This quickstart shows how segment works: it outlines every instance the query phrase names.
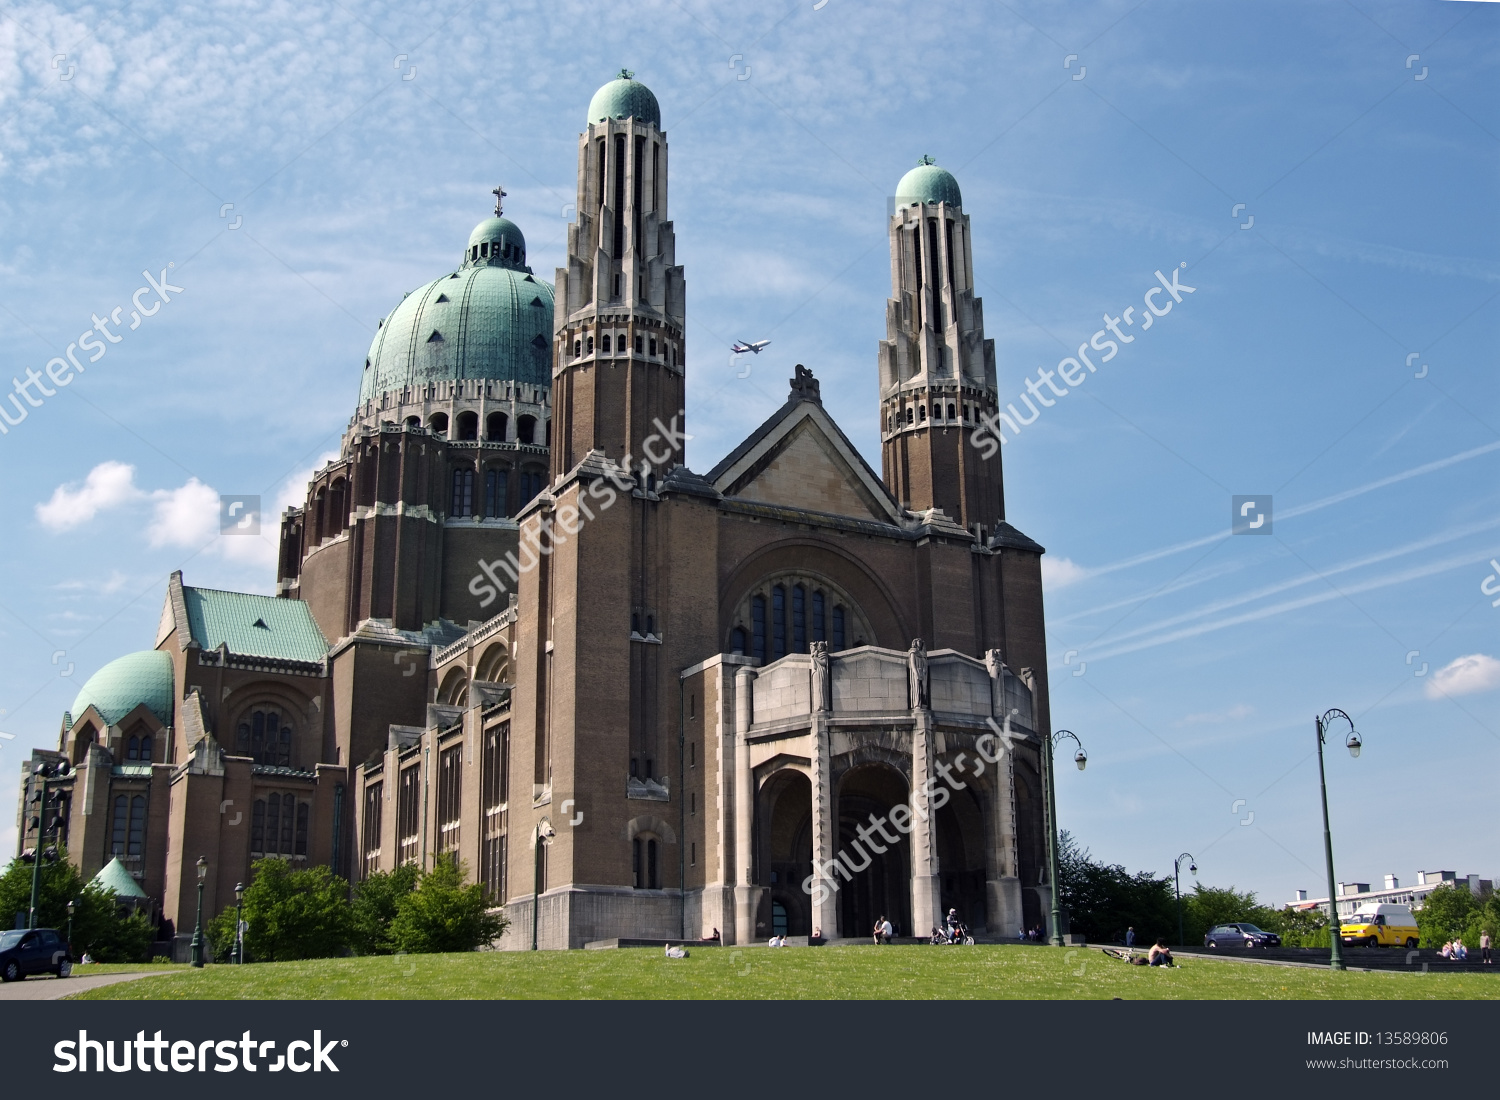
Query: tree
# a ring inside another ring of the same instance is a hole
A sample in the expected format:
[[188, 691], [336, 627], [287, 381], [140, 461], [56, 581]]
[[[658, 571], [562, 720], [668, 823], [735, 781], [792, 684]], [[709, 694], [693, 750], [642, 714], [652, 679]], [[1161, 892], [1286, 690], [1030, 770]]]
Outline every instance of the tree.
[[407, 863], [390, 872], [375, 872], [358, 885], [352, 905], [352, 945], [358, 954], [392, 954], [396, 949], [389, 939], [389, 927], [396, 917], [400, 903], [416, 888], [419, 877], [417, 865]]
[[253, 863], [251, 883], [244, 892], [245, 946], [246, 956], [262, 962], [338, 956], [350, 943], [351, 924], [347, 882], [321, 865], [295, 871], [283, 858], [267, 857]]
[[1209, 930], [1219, 924], [1234, 922], [1252, 923], [1269, 931], [1276, 931], [1283, 918], [1277, 911], [1259, 904], [1253, 892], [1237, 892], [1233, 886], [1218, 888], [1196, 883], [1192, 893], [1183, 897], [1184, 936], [1189, 944], [1200, 944]]
[[1263, 926], [1268, 930], [1277, 932], [1281, 937], [1284, 946], [1309, 948], [1314, 947], [1327, 948], [1331, 945], [1327, 914], [1320, 908], [1296, 909], [1289, 906], [1274, 914]]
[[1150, 942], [1158, 937], [1175, 938], [1176, 927], [1170, 879], [1156, 877], [1150, 872], [1128, 873], [1123, 865], [1107, 865], [1094, 859], [1088, 850], [1081, 848], [1072, 834], [1063, 829], [1059, 838], [1058, 857], [1059, 903], [1068, 912], [1070, 932], [1082, 934], [1093, 942], [1122, 942], [1127, 927], [1135, 928], [1138, 942]]
[[[38, 897], [37, 926], [54, 928], [66, 932], [68, 926], [67, 901], [74, 901], [72, 947], [77, 957], [86, 952], [99, 962], [133, 962], [146, 960], [156, 931], [143, 912], [123, 913], [112, 891], [89, 886], [60, 846], [57, 862], [44, 861], [41, 866]], [[11, 862], [0, 876], [0, 916], [8, 927], [14, 914], [26, 914], [29, 910], [34, 865], [18, 859]]]
[[508, 923], [502, 914], [491, 912], [482, 887], [477, 883], [463, 885], [464, 869], [456, 859], [439, 858], [432, 870], [421, 875], [415, 889], [398, 897], [395, 916], [389, 926], [385, 940], [398, 952], [421, 953], [471, 951], [486, 945], [503, 933]]
[[[1415, 915], [1421, 937], [1420, 946], [1426, 948], [1439, 948], [1442, 944], [1457, 938], [1464, 938], [1473, 918], [1481, 918], [1483, 908], [1466, 886], [1444, 884], [1429, 893]], [[1474, 933], [1476, 948], [1478, 931], [1477, 926]]]

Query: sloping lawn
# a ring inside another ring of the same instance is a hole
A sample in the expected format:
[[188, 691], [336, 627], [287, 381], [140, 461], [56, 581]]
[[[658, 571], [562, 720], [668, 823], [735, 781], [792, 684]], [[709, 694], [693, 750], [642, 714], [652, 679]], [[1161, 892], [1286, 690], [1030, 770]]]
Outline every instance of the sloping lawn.
[[1014, 945], [955, 948], [924, 946], [789, 948], [692, 948], [689, 959], [668, 959], [657, 949], [551, 952], [493, 952], [330, 959], [288, 963], [171, 967], [169, 973], [88, 991], [76, 998], [95, 1000], [216, 999], [906, 999], [1500, 999], [1500, 974], [1355, 973], [1189, 958], [1174, 970], [1129, 966], [1097, 951]]

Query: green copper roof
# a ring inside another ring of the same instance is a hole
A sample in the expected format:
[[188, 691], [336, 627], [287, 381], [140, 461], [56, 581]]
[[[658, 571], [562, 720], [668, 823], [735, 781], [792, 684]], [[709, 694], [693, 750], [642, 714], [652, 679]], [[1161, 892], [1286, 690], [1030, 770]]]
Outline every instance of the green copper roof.
[[198, 588], [184, 587], [183, 592], [193, 642], [205, 650], [217, 649], [223, 643], [231, 653], [245, 656], [316, 662], [326, 655], [328, 646], [313, 618], [307, 604], [299, 600]]
[[90, 887], [102, 888], [111, 892], [118, 898], [143, 898], [148, 897], [117, 856], [105, 865], [89, 884]]
[[69, 712], [73, 716], [81, 716], [88, 706], [93, 705], [108, 723], [115, 724], [138, 705], [145, 703], [165, 725], [173, 722], [173, 669], [170, 656], [164, 652], [151, 650], [128, 654], [111, 661], [90, 677], [78, 694]]
[[897, 207], [919, 203], [934, 204], [942, 202], [957, 207], [963, 206], [959, 185], [952, 174], [935, 164], [930, 157], [923, 157], [917, 166], [905, 174], [897, 185], [895, 200]]
[[587, 122], [591, 124], [613, 119], [636, 118], [660, 127], [660, 109], [656, 97], [645, 85], [633, 79], [633, 74], [626, 70], [622, 70], [620, 76], [601, 87], [593, 96], [589, 105]]
[[471, 233], [460, 268], [408, 294], [380, 325], [367, 357], [360, 388], [360, 404], [387, 393], [430, 382], [466, 379], [494, 379], [541, 386], [550, 385], [554, 287], [535, 278], [525, 261], [526, 244], [521, 230], [508, 219], [496, 216], [481, 222]]

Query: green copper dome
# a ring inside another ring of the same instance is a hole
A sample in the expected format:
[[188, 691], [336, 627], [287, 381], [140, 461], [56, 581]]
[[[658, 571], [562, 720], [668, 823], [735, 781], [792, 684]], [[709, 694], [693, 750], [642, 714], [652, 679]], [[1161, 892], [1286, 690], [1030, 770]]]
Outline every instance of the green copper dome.
[[633, 79], [633, 74], [626, 70], [622, 70], [619, 77], [606, 84], [595, 93], [589, 105], [587, 122], [592, 124], [614, 119], [636, 118], [660, 127], [660, 109], [656, 97], [645, 85]]
[[472, 232], [459, 269], [408, 294], [380, 325], [365, 362], [360, 393], [361, 404], [387, 393], [430, 382], [469, 379], [491, 379], [535, 385], [550, 385], [554, 287], [536, 279], [525, 263], [526, 243], [520, 228], [506, 218], [495, 216], [482, 221]]
[[173, 669], [170, 656], [166, 652], [152, 650], [131, 653], [111, 661], [89, 678], [76, 697], [70, 712], [75, 720], [90, 705], [94, 706], [109, 724], [114, 724], [143, 702], [165, 724], [173, 723]]
[[897, 185], [895, 200], [897, 207], [921, 203], [930, 204], [944, 203], [961, 208], [962, 204], [961, 192], [955, 177], [946, 170], [936, 165], [930, 157], [923, 157], [917, 166], [905, 174]]

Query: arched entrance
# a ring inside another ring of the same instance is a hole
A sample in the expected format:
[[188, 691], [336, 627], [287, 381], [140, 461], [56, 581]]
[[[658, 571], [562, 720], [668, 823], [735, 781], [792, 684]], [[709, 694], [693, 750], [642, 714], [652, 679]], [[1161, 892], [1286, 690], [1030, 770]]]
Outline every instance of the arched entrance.
[[936, 812], [938, 860], [941, 910], [945, 916], [950, 908], [957, 910], [959, 918], [973, 930], [987, 930], [986, 895], [986, 847], [983, 809], [976, 791], [971, 785], [967, 789], [951, 791], [952, 798]]
[[[890, 808], [908, 801], [908, 785], [903, 775], [890, 765], [878, 763], [857, 766], [846, 773], [840, 784], [837, 802], [839, 818], [837, 852], [845, 853], [852, 870], [852, 882], [836, 878], [840, 888], [837, 894], [840, 935], [856, 938], [869, 936], [878, 917], [885, 916], [895, 927], [898, 935], [912, 936], [909, 838], [889, 824]], [[862, 841], [856, 830], [862, 827], [872, 842]], [[885, 835], [876, 829], [870, 818], [884, 824]], [[899, 838], [893, 845], [887, 837]]]
[[764, 825], [760, 833], [760, 884], [768, 887], [756, 917], [756, 939], [768, 938], [774, 929], [778, 934], [801, 936], [810, 935], [810, 898], [802, 889], [802, 884], [812, 871], [812, 845], [811, 785], [807, 775], [793, 768], [783, 768], [768, 779], [761, 791]]
[[[1043, 926], [1043, 908], [1039, 888], [1042, 884], [1045, 858], [1042, 805], [1039, 775], [1025, 762], [1018, 761], [1014, 769], [1017, 829], [1016, 843], [1018, 862], [1017, 871], [1021, 887], [1022, 914], [1027, 931]], [[1001, 933], [1008, 935], [1014, 930], [1004, 928]]]

